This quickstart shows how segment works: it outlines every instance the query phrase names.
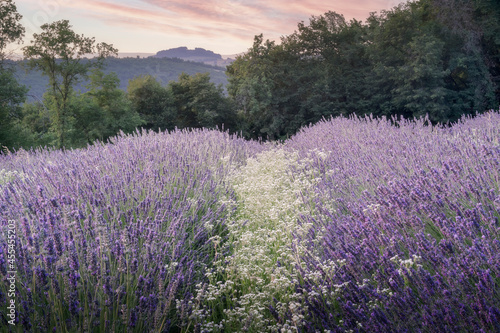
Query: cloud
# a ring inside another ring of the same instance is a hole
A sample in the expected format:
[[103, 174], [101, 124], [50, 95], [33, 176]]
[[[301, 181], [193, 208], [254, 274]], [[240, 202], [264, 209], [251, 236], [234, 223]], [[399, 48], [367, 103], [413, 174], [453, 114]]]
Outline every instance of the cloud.
[[98, 21], [111, 28], [116, 27], [125, 31], [132, 29], [135, 33], [139, 30], [161, 34], [167, 38], [174, 35], [189, 38], [195, 36], [211, 39], [220, 39], [230, 41], [240, 41], [241, 45], [250, 45], [254, 35], [263, 33], [265, 38], [276, 39], [283, 35], [287, 35], [296, 30], [298, 22], [307, 21], [313, 15], [319, 15], [331, 10], [345, 15], [346, 19], [355, 18], [362, 20], [368, 17], [369, 12], [390, 8], [401, 1], [398, 0], [378, 0], [374, 1], [362, 0], [208, 0], [73, 0], [25, 0], [33, 5], [54, 2], [58, 4], [61, 13], [68, 10], [82, 18], [86, 17]]
[[[132, 27], [139, 21], [151, 22], [150, 26], [141, 24], [139, 28], [157, 30], [155, 24], [175, 26], [182, 31], [199, 31], [208, 34], [218, 34], [222, 32], [231, 33], [231, 29], [253, 35], [263, 32], [281, 35], [294, 30], [298, 22], [313, 15], [319, 15], [329, 10], [333, 10], [343, 14], [348, 18], [355, 17], [363, 19], [368, 16], [368, 11], [384, 8], [387, 4], [395, 2], [395, 0], [368, 1], [364, 0], [332, 0], [328, 1], [308, 0], [201, 0], [195, 1], [173, 0], [143, 0], [132, 2], [113, 0], [74, 0], [65, 5], [85, 10], [94, 16], [102, 17], [106, 15], [110, 24], [128, 24]], [[358, 17], [364, 13], [365, 17]]]

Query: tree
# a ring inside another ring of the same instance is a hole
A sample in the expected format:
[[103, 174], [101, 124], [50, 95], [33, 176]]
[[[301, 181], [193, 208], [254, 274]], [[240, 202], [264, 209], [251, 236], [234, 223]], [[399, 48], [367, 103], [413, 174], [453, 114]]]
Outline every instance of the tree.
[[26, 87], [19, 85], [14, 76], [12, 71], [4, 66], [4, 61], [6, 57], [5, 49], [9, 43], [17, 42], [21, 42], [25, 29], [19, 22], [22, 17], [17, 11], [15, 4], [10, 0], [0, 0], [0, 149], [3, 147], [11, 148], [19, 146], [21, 140], [20, 135], [19, 122], [21, 118], [21, 110], [20, 105], [25, 99], [27, 91]]
[[284, 75], [283, 67], [288, 67], [288, 63], [284, 61], [287, 54], [281, 51], [274, 41], [264, 41], [262, 34], [255, 36], [253, 46], [243, 55], [238, 57], [227, 69], [228, 81], [228, 93], [236, 105], [237, 111], [238, 125], [246, 137], [251, 138], [275, 139], [279, 138], [283, 122], [283, 115], [279, 113], [277, 102], [281, 97], [277, 87], [282, 83], [292, 85], [294, 81], [288, 80]]
[[366, 73], [370, 67], [365, 54], [366, 46], [363, 39], [365, 32], [361, 23], [357, 21], [347, 22], [342, 15], [329, 11], [326, 15], [312, 17], [309, 24], [300, 23], [296, 32], [282, 39], [280, 46], [270, 41], [264, 41], [262, 34], [255, 37], [253, 47], [244, 55], [239, 57], [227, 69], [229, 80], [228, 92], [238, 106], [238, 114], [242, 122], [245, 135], [254, 138], [260, 137], [272, 139], [283, 139], [294, 133], [301, 127], [317, 121], [326, 116], [347, 114], [362, 110], [369, 92], [366, 82]]
[[[119, 89], [120, 81], [115, 73], [105, 74], [99, 69], [93, 69], [90, 78], [90, 82], [87, 87], [90, 90], [83, 96], [92, 99], [97, 106], [102, 110], [101, 126], [105, 127], [98, 138], [102, 140], [105, 140], [112, 136], [117, 134], [120, 130], [126, 133], [131, 132], [138, 126], [144, 124], [139, 115], [132, 107], [131, 103], [126, 97], [126, 93]], [[90, 137], [89, 142], [94, 140]]]
[[431, 35], [415, 36], [407, 46], [408, 52], [408, 60], [402, 65], [392, 69], [390, 72], [393, 76], [395, 85], [392, 90], [392, 102], [398, 110], [405, 110], [407, 117], [423, 117], [428, 114], [432, 122], [445, 122], [452, 117], [447, 99], [451, 92], [446, 89], [445, 84], [445, 78], [448, 74], [442, 63], [443, 56], [444, 42]]
[[342, 15], [332, 12], [312, 17], [308, 24], [301, 22], [296, 32], [281, 39], [281, 44], [262, 40], [262, 35], [256, 36], [253, 47], [229, 66], [227, 72], [229, 78], [228, 93], [237, 105], [239, 118], [246, 136], [279, 139], [294, 133], [302, 126], [315, 122], [323, 117], [356, 114], [360, 115], [421, 117], [427, 114], [432, 123], [457, 121], [463, 114], [472, 115], [498, 106], [500, 93], [500, 6], [496, 0], [420, 0], [405, 3], [380, 13], [372, 13], [365, 24], [356, 20], [346, 21]]
[[25, 143], [21, 146], [26, 147], [31, 147], [42, 146], [40, 147], [52, 146], [55, 139], [54, 133], [51, 129], [51, 125], [50, 112], [42, 101], [38, 101], [31, 103], [23, 103], [22, 112], [21, 128], [27, 133]]
[[[500, 101], [500, 2], [488, 0], [422, 0], [422, 2], [428, 2], [438, 21], [453, 34], [460, 37], [462, 41], [462, 52], [467, 59], [462, 62], [468, 62], [462, 66], [463, 70], [454, 73], [469, 76], [473, 86], [477, 88], [477, 94], [488, 95], [492, 84], [495, 90], [495, 97], [491, 96], [495, 101], [497, 107]], [[481, 101], [476, 98], [476, 108], [492, 106], [492, 102], [485, 98]], [[472, 67], [472, 71], [465, 69]]]
[[224, 126], [226, 128], [232, 127], [232, 109], [227, 99], [224, 95], [222, 85], [217, 86], [211, 82], [209, 73], [199, 73], [192, 76], [182, 72], [177, 82], [171, 81], [167, 87], [171, 94], [174, 108], [176, 115], [176, 125], [181, 128], [212, 128]]
[[[369, 81], [369, 75], [372, 65], [367, 55], [369, 42], [367, 28], [358, 20], [346, 21], [343, 15], [330, 11], [323, 15], [311, 17], [309, 25], [302, 23], [298, 24], [298, 31], [284, 39], [285, 44], [297, 48], [293, 52], [301, 54], [300, 63], [308, 64], [299, 74], [303, 81], [308, 81], [307, 90], [302, 94], [306, 97], [302, 101], [304, 120], [308, 122], [314, 122], [326, 116], [337, 116], [363, 112], [370, 104], [366, 101], [371, 97], [372, 87]], [[315, 73], [311, 77], [310, 73]]]
[[157, 81], [153, 76], [147, 75], [143, 75], [130, 80], [127, 89], [127, 98], [131, 101], [133, 110], [139, 114], [144, 121], [144, 127], [148, 129], [159, 130], [170, 130], [174, 129], [176, 125], [175, 112], [173, 105], [173, 101], [170, 92]]
[[[104, 58], [117, 53], [117, 50], [107, 43], [96, 43], [94, 38], [85, 37], [76, 33], [72, 30], [68, 20], [62, 20], [40, 26], [43, 33], [33, 35], [34, 40], [31, 45], [24, 48], [24, 55], [28, 60], [28, 66], [33, 69], [38, 69], [49, 78], [49, 92], [54, 100], [54, 114], [53, 119], [57, 140], [57, 145], [60, 149], [65, 146], [65, 137], [68, 130], [68, 122], [69, 112], [68, 107], [74, 84], [87, 76], [90, 69], [103, 67]], [[93, 60], [84, 59], [85, 55], [98, 54]]]
[[121, 131], [126, 133], [130, 133], [143, 123], [140, 117], [132, 107], [131, 102], [126, 98], [126, 94], [119, 87], [120, 81], [114, 72], [107, 74], [97, 68], [93, 68], [89, 76], [90, 81], [86, 86], [87, 92], [80, 94], [73, 93], [69, 101], [68, 108], [71, 112], [71, 117], [72, 123], [68, 132], [68, 141], [74, 147], [81, 147], [99, 140], [104, 142]]
[[20, 134], [19, 123], [22, 118], [20, 105], [25, 99], [27, 91], [27, 88], [18, 84], [10, 70], [0, 70], [0, 148], [5, 147], [9, 148], [18, 147], [20, 144]]
[[17, 11], [17, 7], [12, 0], [0, 0], [0, 62], [4, 60], [6, 56], [5, 51], [6, 46], [10, 43], [17, 42], [21, 42], [23, 35], [24, 37], [25, 29], [19, 22], [22, 17]]
[[72, 111], [73, 119], [71, 128], [67, 136], [67, 142], [71, 144], [72, 147], [82, 147], [95, 141], [98, 140], [104, 141], [107, 137], [108, 133], [107, 128], [107, 118], [104, 109], [99, 106], [97, 100], [85, 94], [73, 94], [69, 101], [69, 106]]
[[[92, 143], [97, 140], [105, 141], [110, 137], [115, 135], [120, 131], [131, 132], [138, 126], [142, 124], [142, 120], [132, 107], [124, 92], [118, 88], [119, 80], [115, 73], [105, 74], [99, 69], [93, 69], [89, 77], [91, 82], [86, 86], [88, 91], [84, 93], [77, 93], [72, 91], [67, 103], [67, 116], [66, 120], [67, 130], [65, 134], [66, 147], [82, 147]], [[37, 146], [50, 146], [57, 142], [56, 132], [53, 126], [53, 119], [54, 113], [49, 111], [55, 108], [56, 101], [51, 93], [47, 92], [44, 96], [44, 102], [28, 103], [23, 106], [23, 117], [22, 124], [30, 134], [31, 144]]]

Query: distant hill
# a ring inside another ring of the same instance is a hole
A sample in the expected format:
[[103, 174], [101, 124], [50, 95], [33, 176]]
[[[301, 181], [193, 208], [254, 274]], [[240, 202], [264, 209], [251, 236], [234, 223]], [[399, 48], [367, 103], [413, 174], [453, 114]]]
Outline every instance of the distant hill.
[[[171, 81], [176, 81], [182, 72], [192, 75], [199, 73], [210, 73], [211, 81], [218, 85], [222, 84], [224, 87], [227, 83], [227, 78], [225, 74], [225, 68], [192, 61], [187, 61], [177, 58], [161, 58], [149, 57], [147, 58], [130, 57], [126, 58], [110, 58], [106, 60], [104, 72], [116, 72], [120, 81], [120, 88], [125, 91], [129, 80], [141, 75], [152, 75], [165, 86]], [[36, 71], [30, 71], [26, 73], [24, 67], [25, 61], [10, 61], [11, 65], [15, 68], [17, 80], [22, 84], [26, 85], [30, 90], [30, 101], [40, 99], [46, 91], [48, 79], [42, 76], [40, 72]], [[88, 82], [83, 82], [74, 88], [78, 91], [86, 91], [85, 86]]]
[[156, 53], [156, 55], [150, 57], [157, 58], [175, 58], [182, 59], [188, 61], [200, 62], [203, 63], [216, 66], [226, 66], [235, 60], [231, 59], [226, 59], [222, 57], [223, 56], [212, 51], [201, 48], [196, 48], [193, 50], [191, 50], [186, 47], [178, 47], [160, 51]]
[[179, 47], [177, 48], [173, 48], [166, 50], [160, 51], [153, 57], [160, 58], [164, 57], [171, 58], [178, 58], [186, 60], [196, 59], [205, 60], [218, 60], [222, 59], [222, 56], [213, 52], [213, 51], [206, 50], [202, 48], [195, 48], [194, 50], [190, 50], [186, 47]]

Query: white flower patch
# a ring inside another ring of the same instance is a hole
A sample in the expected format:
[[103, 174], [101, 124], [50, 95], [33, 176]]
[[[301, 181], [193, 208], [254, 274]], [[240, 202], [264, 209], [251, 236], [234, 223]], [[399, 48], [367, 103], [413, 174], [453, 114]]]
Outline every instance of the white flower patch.
[[378, 212], [381, 206], [380, 204], [370, 204], [364, 209], [363, 210], [364, 213], [371, 212], [375, 213]]
[[15, 171], [8, 171], [4, 169], [1, 169], [0, 172], [0, 185], [3, 185], [13, 181], [17, 178], [21, 179], [20, 180], [24, 181], [26, 177], [24, 173]]
[[411, 258], [407, 259], [402, 259], [397, 255], [389, 259], [395, 263], [400, 265], [400, 268], [398, 269], [398, 273], [403, 276], [403, 269], [411, 274], [410, 268], [418, 268], [422, 267], [421, 262], [422, 257], [414, 254], [413, 254]]
[[[231, 327], [254, 331], [268, 331], [271, 326], [276, 324], [275, 320], [269, 317], [268, 306], [273, 303], [273, 298], [277, 300], [276, 311], [282, 315], [287, 311], [293, 310], [293, 320], [292, 327], [300, 324], [302, 317], [301, 296], [295, 294], [294, 286], [297, 281], [296, 266], [301, 255], [295, 251], [303, 251], [303, 247], [296, 244], [296, 250], [292, 250], [294, 231], [302, 235], [308, 231], [309, 225], [299, 226], [297, 222], [300, 215], [308, 213], [299, 195], [311, 188], [316, 182], [311, 172], [305, 169], [305, 161], [300, 161], [297, 153], [286, 151], [278, 147], [273, 147], [247, 160], [247, 164], [236, 171], [228, 179], [233, 186], [237, 199], [237, 209], [234, 218], [234, 222], [229, 228], [234, 248], [234, 253], [225, 269], [226, 278], [231, 284], [222, 284], [210, 275], [211, 283], [205, 292], [206, 299], [216, 303], [220, 297], [231, 295], [232, 307], [224, 309], [226, 329]], [[242, 293], [238, 296], [233, 293], [233, 287]], [[274, 332], [285, 327], [274, 327]]]

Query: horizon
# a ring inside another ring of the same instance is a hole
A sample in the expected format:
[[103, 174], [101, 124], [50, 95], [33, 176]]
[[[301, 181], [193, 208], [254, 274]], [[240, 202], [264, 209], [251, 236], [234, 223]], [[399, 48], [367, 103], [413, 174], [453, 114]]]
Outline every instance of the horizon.
[[[177, 47], [166, 49], [159, 50], [156, 52], [118, 52], [116, 58], [125, 58], [130, 57], [137, 58], [135, 57], [145, 58], [156, 55], [158, 52], [168, 50], [184, 47], [186, 47], [182, 45]], [[14, 52], [6, 55], [6, 58], [14, 61], [23, 60], [23, 53]], [[220, 54], [216, 52], [213, 53], [221, 55], [224, 60], [234, 57], [244, 53], [244, 52], [233, 54]], [[90, 54], [89, 53], [88, 59], [96, 55]], [[195, 48], [188, 48], [188, 50], [195, 50]], [[212, 51], [211, 49], [206, 51]], [[114, 57], [116, 56], [111, 56]]]
[[185, 2], [178, 0], [126, 0], [121, 2], [117, 0], [24, 0], [15, 2], [18, 11], [23, 17], [21, 23], [26, 29], [23, 45], [12, 44], [9, 48], [12, 53], [22, 53], [21, 48], [29, 44], [34, 33], [39, 33], [41, 25], [64, 19], [69, 20], [73, 30], [88, 37], [95, 37], [96, 41], [111, 44], [123, 54], [154, 54], [159, 51], [184, 46], [190, 49], [200, 47], [225, 56], [245, 53], [252, 45], [254, 36], [262, 33], [266, 39], [279, 41], [280, 37], [293, 33], [300, 22], [308, 22], [312, 16], [319, 16], [331, 10], [343, 15], [348, 20], [354, 19], [365, 22], [371, 12], [377, 12], [390, 9], [397, 5], [407, 1], [397, 0], [378, 0], [374, 1], [362, 0], [293, 1], [277, 0], [258, 1], [240, 0], [213, 0], [201, 2]]

